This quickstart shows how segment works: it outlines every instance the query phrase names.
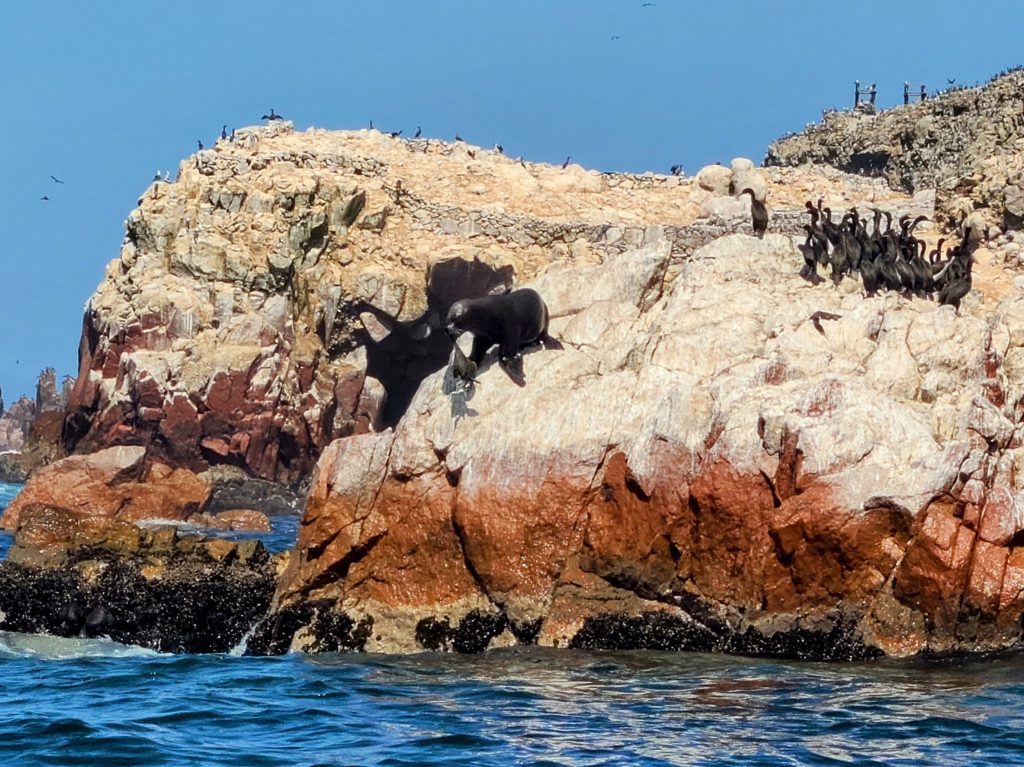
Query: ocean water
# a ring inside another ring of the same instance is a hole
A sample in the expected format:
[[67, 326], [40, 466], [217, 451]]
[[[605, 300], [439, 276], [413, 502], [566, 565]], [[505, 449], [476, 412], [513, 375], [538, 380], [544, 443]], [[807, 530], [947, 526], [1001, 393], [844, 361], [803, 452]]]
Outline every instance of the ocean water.
[[476, 656], [433, 654], [388, 657], [359, 654], [264, 658], [164, 655], [99, 639], [72, 639], [0, 633], [0, 765], [175, 765], [310, 767], [317, 765], [914, 765], [1014, 765], [1024, 763], [1024, 658], [1007, 657], [944, 665], [889, 661], [855, 664], [809, 664], [696, 654], [571, 652], [535, 648], [497, 651]]

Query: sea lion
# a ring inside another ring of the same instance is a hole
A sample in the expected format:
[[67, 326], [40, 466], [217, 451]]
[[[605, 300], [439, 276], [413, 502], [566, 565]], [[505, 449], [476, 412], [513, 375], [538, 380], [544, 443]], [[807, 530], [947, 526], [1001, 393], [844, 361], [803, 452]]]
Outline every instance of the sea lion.
[[85, 635], [90, 638], [108, 634], [110, 627], [114, 624], [113, 616], [107, 608], [100, 604], [92, 609], [85, 618], [83, 630]]
[[521, 356], [521, 350], [536, 343], [556, 343], [547, 334], [549, 316], [547, 308], [541, 296], [533, 289], [525, 288], [500, 295], [492, 295], [456, 301], [449, 309], [446, 320], [446, 331], [453, 340], [464, 332], [471, 332], [474, 337], [469, 360], [479, 368], [487, 351], [494, 345], [498, 345], [499, 361], [512, 378], [520, 383], [516, 374], [516, 362]]

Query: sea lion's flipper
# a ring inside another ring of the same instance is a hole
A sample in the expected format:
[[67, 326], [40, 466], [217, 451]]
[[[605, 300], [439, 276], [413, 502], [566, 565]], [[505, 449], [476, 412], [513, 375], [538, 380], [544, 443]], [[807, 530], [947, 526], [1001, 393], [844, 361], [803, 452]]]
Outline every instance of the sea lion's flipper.
[[564, 348], [562, 343], [545, 332], [538, 340], [545, 349], [558, 350], [563, 350]]
[[509, 377], [517, 386], [526, 387], [526, 381], [523, 369], [523, 359], [521, 354], [514, 357], [499, 359], [499, 364]]

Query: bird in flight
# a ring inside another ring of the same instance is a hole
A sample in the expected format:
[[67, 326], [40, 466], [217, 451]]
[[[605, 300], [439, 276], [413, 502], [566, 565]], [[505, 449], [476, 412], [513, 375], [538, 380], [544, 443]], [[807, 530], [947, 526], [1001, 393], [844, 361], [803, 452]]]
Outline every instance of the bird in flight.
[[60, 184], [64, 184], [64, 182], [53, 175], [51, 173], [50, 177], [54, 182]]
[[656, 5], [656, 3], [652, 2], [646, 2], [641, 5], [641, 7], [652, 7]]
[[39, 198], [39, 200], [44, 201], [49, 201], [50, 198], [48, 196], [44, 195], [43, 196]]
[[620, 40], [621, 38], [620, 36], [616, 35], [610, 37], [611, 40]]
[[951, 79], [947, 78], [947, 80], [946, 80], [949, 85], [951, 85], [955, 84], [955, 78]]

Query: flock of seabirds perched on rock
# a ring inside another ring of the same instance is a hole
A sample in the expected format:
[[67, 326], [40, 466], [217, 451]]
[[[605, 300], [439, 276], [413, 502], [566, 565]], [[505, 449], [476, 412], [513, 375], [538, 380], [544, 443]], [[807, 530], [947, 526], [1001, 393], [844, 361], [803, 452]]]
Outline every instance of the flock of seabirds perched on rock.
[[923, 215], [913, 218], [906, 214], [898, 220], [898, 229], [893, 227], [892, 213], [872, 207], [871, 225], [854, 206], [836, 223], [831, 210], [819, 199], [816, 205], [809, 201], [804, 203], [811, 222], [804, 225], [807, 240], [799, 247], [805, 261], [800, 275], [815, 285], [823, 281], [817, 271], [819, 266], [830, 268], [832, 282], [838, 286], [846, 276], [860, 276], [866, 296], [876, 295], [879, 290], [896, 291], [907, 297], [934, 298], [942, 305], [951, 305], [958, 309], [961, 301], [971, 289], [973, 254], [978, 242], [970, 225], [965, 228], [960, 242], [943, 255], [944, 237], [930, 253], [926, 242], [913, 236], [915, 228], [929, 218]]

